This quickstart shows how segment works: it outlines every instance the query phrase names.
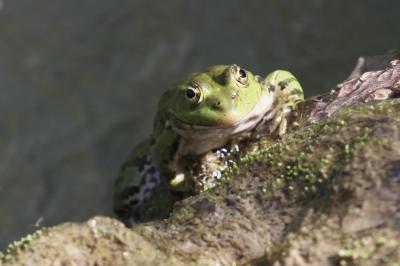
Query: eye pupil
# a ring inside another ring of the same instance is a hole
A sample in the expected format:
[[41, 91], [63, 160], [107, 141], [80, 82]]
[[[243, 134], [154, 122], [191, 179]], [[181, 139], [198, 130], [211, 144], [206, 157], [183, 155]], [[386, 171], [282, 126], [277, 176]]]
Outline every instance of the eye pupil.
[[191, 99], [195, 97], [196, 96], [196, 92], [192, 89], [188, 89], [187, 88], [186, 93], [187, 98]]
[[242, 78], [246, 78], [246, 72], [242, 69], [240, 69], [239, 72], [239, 76]]

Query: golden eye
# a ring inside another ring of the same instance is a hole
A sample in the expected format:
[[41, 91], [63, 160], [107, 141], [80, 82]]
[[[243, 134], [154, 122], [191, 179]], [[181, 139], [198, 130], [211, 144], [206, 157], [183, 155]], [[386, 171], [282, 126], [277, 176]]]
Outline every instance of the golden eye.
[[233, 69], [235, 80], [236, 78], [237, 84], [241, 87], [247, 87], [248, 85], [248, 79], [247, 72], [243, 69], [236, 65], [233, 65]]
[[188, 99], [190, 103], [195, 104], [199, 104], [202, 102], [203, 98], [203, 94], [201, 88], [196, 84], [192, 84], [186, 89], [185, 94], [186, 98]]

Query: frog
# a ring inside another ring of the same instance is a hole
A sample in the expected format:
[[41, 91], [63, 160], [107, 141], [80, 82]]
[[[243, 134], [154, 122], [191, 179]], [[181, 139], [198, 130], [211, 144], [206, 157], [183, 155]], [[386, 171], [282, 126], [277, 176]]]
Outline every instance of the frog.
[[291, 72], [284, 70], [275, 70], [264, 78], [236, 64], [211, 66], [204, 71], [192, 73], [163, 93], [159, 101], [153, 125], [152, 133], [135, 147], [129, 156], [127, 161], [123, 164], [116, 180], [114, 190], [114, 211], [119, 219], [130, 227], [140, 222], [140, 213], [146, 205], [161, 188], [180, 195], [187, 195], [196, 179], [186, 171], [189, 159], [199, 157], [242, 139], [251, 138], [257, 132], [261, 130], [272, 136], [282, 137], [286, 133], [288, 124], [288, 116], [295, 110], [298, 103], [304, 101], [303, 90], [299, 82]]

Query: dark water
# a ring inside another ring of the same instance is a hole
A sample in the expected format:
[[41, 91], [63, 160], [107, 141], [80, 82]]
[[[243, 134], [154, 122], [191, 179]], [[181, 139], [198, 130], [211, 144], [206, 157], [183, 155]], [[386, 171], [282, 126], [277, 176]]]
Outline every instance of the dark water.
[[400, 46], [400, 30], [398, 26], [399, 1], [322, 1], [318, 0], [288, 1], [180, 1], [74, 0], [3, 0], [0, 14], [0, 249], [4, 249], [6, 243], [34, 229], [33, 224], [40, 218], [45, 226], [67, 221], [80, 221], [96, 214], [110, 215], [112, 186], [113, 180], [119, 166], [135, 143], [149, 132], [157, 101], [163, 90], [190, 72], [200, 70], [210, 65], [236, 63], [260, 74], [265, 74], [277, 68], [289, 69], [298, 76], [308, 96], [328, 90], [332, 85], [346, 78], [358, 56], [378, 54]]

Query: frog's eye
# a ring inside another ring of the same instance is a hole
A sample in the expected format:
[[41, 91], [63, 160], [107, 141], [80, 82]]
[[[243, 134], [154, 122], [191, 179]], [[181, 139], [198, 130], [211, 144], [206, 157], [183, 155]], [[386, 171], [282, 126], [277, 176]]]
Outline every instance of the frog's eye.
[[234, 65], [233, 70], [235, 79], [240, 87], [247, 87], [248, 85], [248, 77], [247, 72], [243, 69], [236, 65]]
[[203, 94], [201, 88], [196, 84], [192, 84], [186, 89], [185, 94], [186, 98], [188, 99], [190, 103], [194, 104], [198, 104], [202, 102], [203, 98]]

